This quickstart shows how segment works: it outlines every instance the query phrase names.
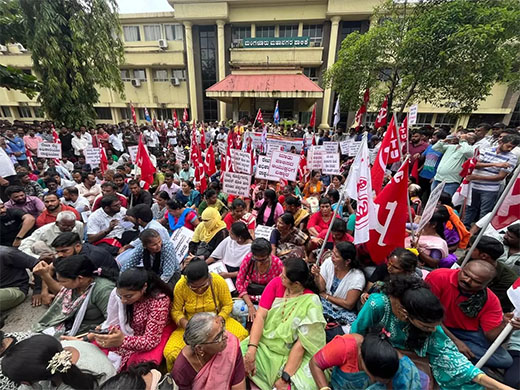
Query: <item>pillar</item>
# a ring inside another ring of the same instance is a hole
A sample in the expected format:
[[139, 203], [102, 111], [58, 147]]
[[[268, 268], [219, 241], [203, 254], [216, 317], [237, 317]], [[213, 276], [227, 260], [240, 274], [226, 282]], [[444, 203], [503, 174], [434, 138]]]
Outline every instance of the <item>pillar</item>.
[[302, 37], [303, 35], [303, 22], [299, 22], [298, 27], [298, 37]]
[[[327, 70], [334, 64], [336, 56], [336, 51], [338, 38], [339, 24], [341, 17], [337, 16], [333, 16], [331, 20], [331, 25], [329, 47], [328, 51]], [[328, 127], [330, 108], [332, 93], [331, 88], [326, 88], [324, 92], [323, 104], [322, 111], [322, 115], [320, 127]]]
[[[218, 58], [218, 80], [220, 81], [225, 78], [225, 57], [226, 51], [225, 44], [224, 31], [225, 21], [221, 20], [217, 20], [217, 36]], [[226, 120], [226, 103], [222, 101], [219, 101], [219, 117], [220, 121]]]
[[254, 38], [256, 37], [256, 24], [252, 23], [251, 26], [251, 37]]
[[194, 63], [193, 44], [192, 23], [188, 21], [184, 22], [186, 42], [186, 47], [188, 78], [188, 85], [190, 108], [190, 119], [199, 120], [197, 107], [196, 84], [195, 67]]
[[[145, 68], [145, 72], [147, 79], [147, 87], [148, 101], [150, 105], [155, 103], [154, 102], [154, 95], [153, 82], [154, 84], [153, 77], [153, 72], [152, 68], [147, 67], [149, 68]], [[151, 111], [150, 114], [151, 116]]]

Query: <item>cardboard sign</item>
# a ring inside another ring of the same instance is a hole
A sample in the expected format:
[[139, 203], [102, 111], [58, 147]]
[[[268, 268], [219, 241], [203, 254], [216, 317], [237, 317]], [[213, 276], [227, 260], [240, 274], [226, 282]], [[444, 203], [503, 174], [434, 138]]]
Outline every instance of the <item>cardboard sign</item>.
[[[294, 146], [297, 152], [301, 152], [301, 149], [303, 145], [303, 138], [286, 137], [268, 133], [266, 142], [268, 146], [271, 145], [275, 147], [282, 147], [282, 151], [290, 151], [291, 147]], [[262, 145], [262, 132], [255, 132], [251, 134], [253, 148], [260, 148]]]
[[87, 147], [83, 152], [85, 159], [86, 164], [94, 165], [98, 165], [100, 164], [101, 156], [101, 149], [99, 148]]
[[128, 152], [130, 156], [131, 162], [135, 164], [136, 158], [138, 147], [139, 146], [135, 145], [133, 146], [128, 146]]
[[310, 147], [308, 154], [307, 162], [309, 171], [310, 170], [321, 170], [323, 167], [323, 157], [328, 153], [325, 151], [323, 146], [316, 146], [316, 145]]
[[255, 177], [257, 179], [263, 179], [273, 181], [279, 181], [279, 177], [269, 175], [269, 167], [271, 159], [271, 157], [267, 156], [258, 156], [258, 160], [256, 168]]
[[[222, 261], [218, 261], [216, 262], [208, 265], [209, 272], [215, 273], [218, 274], [223, 273], [227, 273], [228, 271], [225, 265]], [[231, 292], [235, 291], [236, 289], [232, 279], [228, 278], [225, 279], [225, 280], [227, 284], [230, 291]]]
[[332, 141], [324, 141], [323, 144], [324, 148], [327, 153], [337, 153], [338, 151], [338, 142]]
[[431, 193], [425, 206], [422, 215], [419, 225], [416, 232], [420, 232], [424, 227], [429, 222], [433, 215], [437, 207], [438, 201], [443, 191], [445, 185], [444, 181], [437, 185]]
[[347, 140], [339, 142], [341, 153], [343, 155], [349, 155], [350, 146], [351, 142], [350, 140]]
[[251, 185], [251, 176], [246, 174], [228, 172], [224, 172], [223, 181], [223, 192], [229, 194], [240, 196], [249, 197], [250, 193]]
[[61, 159], [62, 155], [62, 151], [61, 144], [59, 143], [53, 143], [43, 142], [39, 144], [38, 143], [37, 157], [40, 158], [56, 158]]
[[322, 162], [323, 166], [322, 171], [323, 174], [334, 175], [340, 174], [339, 167], [340, 160], [339, 153], [331, 153], [324, 156]]
[[258, 225], [255, 230], [255, 239], [259, 238], [263, 238], [269, 241], [270, 241], [271, 234], [274, 229], [274, 227], [267, 226], [263, 225]]
[[192, 239], [194, 232], [186, 227], [182, 226], [173, 232], [171, 237], [171, 241], [175, 247], [175, 253], [177, 258], [181, 263], [187, 255], [189, 248], [189, 244]]
[[181, 162], [182, 163], [186, 158], [185, 154], [183, 149], [175, 148], [175, 153], [177, 162]]
[[274, 151], [270, 162], [269, 171], [269, 175], [276, 176], [282, 179], [290, 181], [295, 181], [296, 179], [299, 164], [300, 160], [300, 155], [292, 153], [289, 153]]
[[232, 165], [234, 172], [247, 174], [250, 175], [251, 173], [251, 154], [247, 152], [241, 150], [235, 149], [230, 149], [231, 155]]
[[418, 106], [417, 104], [415, 105], [410, 106], [408, 116], [408, 125], [415, 125], [417, 122], [418, 110]]
[[351, 142], [349, 150], [349, 156], [356, 156], [358, 151], [361, 146], [361, 141], [353, 141], [355, 142]]
[[218, 145], [218, 150], [221, 155], [225, 155], [226, 154], [227, 144], [224, 142], [220, 142], [219, 140]]

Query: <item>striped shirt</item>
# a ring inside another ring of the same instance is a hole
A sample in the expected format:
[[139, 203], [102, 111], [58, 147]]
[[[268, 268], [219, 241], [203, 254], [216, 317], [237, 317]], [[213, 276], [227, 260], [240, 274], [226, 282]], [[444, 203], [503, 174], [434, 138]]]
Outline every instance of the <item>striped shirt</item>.
[[[516, 167], [517, 157], [512, 152], [502, 153], [498, 152], [498, 148], [494, 147], [486, 150], [479, 155], [478, 161], [481, 163], [509, 163], [509, 168], [488, 167], [476, 169], [473, 171], [473, 175], [486, 176], [493, 176], [497, 175], [502, 171], [509, 173]], [[477, 190], [486, 191], [499, 191], [502, 181], [494, 181], [474, 180], [472, 183], [472, 188]]]

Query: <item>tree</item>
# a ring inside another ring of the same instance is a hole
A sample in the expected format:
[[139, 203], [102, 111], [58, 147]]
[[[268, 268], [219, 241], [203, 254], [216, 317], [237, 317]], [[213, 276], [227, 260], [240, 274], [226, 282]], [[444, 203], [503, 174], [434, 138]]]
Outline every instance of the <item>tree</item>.
[[121, 29], [117, 13], [117, 4], [115, 0], [19, 0], [24, 14], [27, 44], [31, 52], [34, 69], [42, 81], [43, 86], [38, 99], [47, 115], [68, 127], [77, 128], [82, 125], [93, 125], [96, 115], [93, 105], [100, 99], [96, 87], [105, 87], [118, 91], [122, 96], [124, 88], [120, 75], [119, 66], [124, 61], [124, 51], [120, 36]]
[[426, 0], [411, 4], [387, 1], [374, 11], [374, 23], [365, 34], [352, 33], [343, 40], [337, 62], [325, 73], [325, 82], [340, 94], [341, 104], [346, 107], [359, 107], [364, 89], [371, 87], [372, 101], [382, 102], [384, 94], [389, 96], [388, 113], [397, 105], [401, 114], [409, 102], [427, 102], [439, 106], [449, 107], [452, 111], [468, 113], [475, 109], [480, 101], [489, 95], [494, 84], [498, 82], [510, 83], [516, 89], [519, 85], [518, 65], [520, 61], [520, 3], [516, 0]]

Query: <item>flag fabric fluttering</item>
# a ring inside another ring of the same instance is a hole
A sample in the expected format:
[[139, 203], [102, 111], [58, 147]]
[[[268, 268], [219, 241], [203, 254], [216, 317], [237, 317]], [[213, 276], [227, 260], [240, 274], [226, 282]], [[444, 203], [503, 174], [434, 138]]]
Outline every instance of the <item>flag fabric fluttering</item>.
[[467, 176], [472, 174], [472, 173], [475, 168], [478, 161], [479, 149], [477, 148], [474, 153], [473, 157], [467, 160], [463, 163], [461, 171], [459, 174], [463, 179], [460, 185], [455, 192], [452, 197], [452, 202], [455, 206], [459, 206], [465, 204], [470, 207], [471, 203], [472, 187], [471, 181], [466, 179]]
[[370, 96], [369, 88], [367, 88], [364, 93], [363, 99], [363, 103], [362, 103], [355, 116], [355, 119], [353, 124], [352, 127], [355, 127], [356, 130], [358, 130], [362, 124], [363, 119], [363, 115], [366, 113], [369, 100]]
[[407, 203], [408, 187], [409, 160], [407, 158], [389, 183], [374, 200], [376, 217], [374, 221], [376, 227], [370, 230], [370, 240], [365, 244], [372, 260], [375, 264], [379, 264], [383, 263], [392, 250], [398, 247], [404, 247], [406, 232], [406, 224], [408, 217], [408, 207]]
[[189, 117], [187, 109], [188, 108], [184, 108], [182, 119], [183, 122], [187, 123], [189, 121]]
[[260, 108], [259, 108], [254, 122], [256, 123], [257, 122], [261, 124], [263, 127], [264, 123], [263, 116]]
[[395, 117], [393, 116], [383, 139], [375, 161], [371, 170], [372, 184], [372, 188], [378, 195], [381, 191], [383, 182], [387, 164], [388, 164], [400, 161], [401, 154], [399, 148], [399, 144], [397, 140]]
[[131, 113], [133, 122], [135, 124], [137, 124], [137, 118], [134, 106], [132, 105], [134, 104], [130, 104]]
[[267, 151], [267, 127], [268, 126], [264, 125], [261, 137], [261, 142], [262, 146], [261, 148], [263, 153], [266, 153]]
[[515, 181], [508, 194], [499, 208], [494, 218], [492, 219], [491, 224], [495, 229], [499, 230], [520, 219], [520, 176], [518, 176]]
[[334, 111], [334, 114], [333, 125], [335, 129], [340, 121], [340, 99], [338, 94]]
[[207, 176], [210, 177], [216, 173], [217, 169], [216, 170], [215, 158], [215, 154], [213, 146], [214, 145], [210, 143], [210, 145], [206, 153], [206, 157], [204, 163], [204, 170]]
[[382, 127], [386, 125], [387, 124], [388, 104], [388, 96], [385, 96], [385, 98], [380, 109], [377, 117], [374, 123], [374, 128], [377, 129]]
[[105, 149], [106, 148], [102, 147], [100, 149], [101, 156], [100, 161], [100, 169], [103, 175], [107, 170], [108, 168], [108, 160]]
[[172, 109], [173, 113], [173, 127], [175, 128], [179, 128], [180, 126], [176, 110], [174, 109]]
[[370, 171], [370, 163], [367, 137], [366, 132], [363, 136], [361, 145], [350, 169], [345, 186], [346, 196], [357, 201], [354, 244], [361, 244], [369, 241], [370, 237], [370, 229], [375, 227], [375, 208], [373, 198]]
[[404, 155], [407, 148], [408, 138], [408, 115], [407, 115], [398, 130], [399, 139], [403, 149], [402, 152]]
[[298, 170], [298, 171], [300, 179], [303, 183], [307, 182], [310, 175], [310, 172], [308, 168], [307, 160], [305, 154], [305, 137], [303, 142]]
[[309, 127], [313, 128], [314, 130], [316, 123], [316, 102], [313, 106], [313, 108], [311, 116], [309, 122]]
[[147, 122], [151, 122], [151, 118], [148, 111], [146, 107], [144, 109], [144, 113], [145, 119]]
[[136, 164], [141, 170], [141, 180], [151, 185], [154, 179], [155, 168], [151, 160], [147, 150], [144, 145], [143, 140], [142, 134], [139, 138], [138, 147], [136, 157]]
[[280, 116], [278, 102], [277, 100], [276, 104], [273, 117], [273, 122], [274, 120], [275, 125], [278, 125], [280, 121]]
[[[61, 144], [61, 139], [60, 141], [59, 135], [56, 130], [54, 126], [55, 125], [51, 125], [53, 141], [53, 143], [60, 144]], [[56, 165], [59, 165], [61, 160], [57, 158], [55, 158], [53, 159]]]

